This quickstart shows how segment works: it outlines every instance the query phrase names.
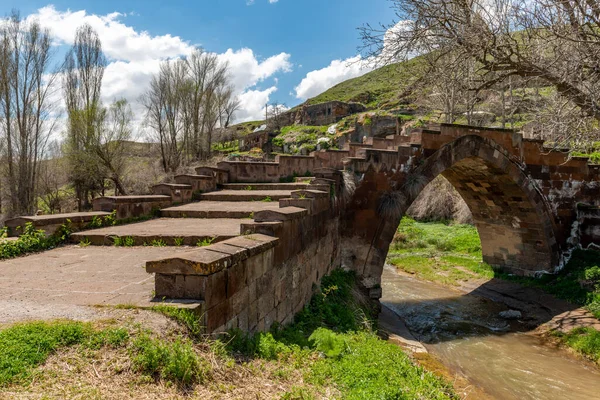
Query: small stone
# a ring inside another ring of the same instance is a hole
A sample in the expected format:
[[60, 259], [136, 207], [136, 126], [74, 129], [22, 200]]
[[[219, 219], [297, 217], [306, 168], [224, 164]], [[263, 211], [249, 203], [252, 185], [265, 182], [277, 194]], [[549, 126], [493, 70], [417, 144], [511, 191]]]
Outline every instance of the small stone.
[[520, 311], [516, 310], [506, 310], [508, 311], [503, 311], [499, 313], [499, 315], [500, 317], [508, 320], [512, 320], [519, 319], [522, 317], [522, 313]]

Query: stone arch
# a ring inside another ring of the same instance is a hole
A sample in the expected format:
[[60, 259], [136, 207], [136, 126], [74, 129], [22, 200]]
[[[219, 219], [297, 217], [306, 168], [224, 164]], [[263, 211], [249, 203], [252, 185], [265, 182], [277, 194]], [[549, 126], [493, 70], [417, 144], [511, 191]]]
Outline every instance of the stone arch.
[[[352, 214], [346, 229], [349, 242], [345, 247], [351, 250], [351, 262], [345, 254], [344, 263], [353, 265], [366, 288], [377, 288], [387, 253], [401, 218], [424, 187], [441, 173], [458, 191], [471, 209], [481, 240], [484, 261], [497, 268], [520, 275], [532, 275], [541, 271], [552, 272], [559, 262], [559, 250], [555, 235], [556, 228], [550, 208], [535, 182], [524, 171], [519, 161], [500, 145], [490, 139], [475, 135], [467, 135], [454, 140], [427, 157], [416, 156], [413, 160], [418, 166], [405, 173], [385, 168], [379, 170], [369, 169], [349, 206]], [[396, 191], [403, 194], [398, 197], [395, 216], [382, 216], [376, 208], [385, 194]], [[361, 227], [358, 219], [366, 217], [371, 221], [362, 225], [366, 229], [366, 236], [356, 231]], [[370, 199], [359, 199], [366, 195]]]

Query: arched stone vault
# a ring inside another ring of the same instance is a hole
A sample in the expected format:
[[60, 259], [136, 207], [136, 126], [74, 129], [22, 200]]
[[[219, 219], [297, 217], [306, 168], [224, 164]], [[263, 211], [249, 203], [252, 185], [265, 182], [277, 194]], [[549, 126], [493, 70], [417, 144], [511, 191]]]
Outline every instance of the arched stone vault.
[[[348, 208], [345, 232], [346, 240], [344, 259], [346, 266], [354, 268], [367, 288], [377, 288], [388, 250], [402, 216], [424, 187], [441, 173], [456, 188], [470, 208], [482, 242], [482, 250], [484, 261], [497, 268], [521, 275], [532, 275], [539, 271], [551, 271], [559, 263], [559, 250], [555, 236], [554, 220], [550, 209], [534, 180], [528, 177], [519, 162], [502, 147], [491, 139], [476, 135], [465, 135], [447, 144], [433, 154], [421, 160], [419, 165], [407, 173], [390, 168], [368, 168]], [[395, 203], [395, 212], [382, 212], [380, 204], [384, 195], [392, 198]], [[394, 192], [400, 195], [389, 195]]]

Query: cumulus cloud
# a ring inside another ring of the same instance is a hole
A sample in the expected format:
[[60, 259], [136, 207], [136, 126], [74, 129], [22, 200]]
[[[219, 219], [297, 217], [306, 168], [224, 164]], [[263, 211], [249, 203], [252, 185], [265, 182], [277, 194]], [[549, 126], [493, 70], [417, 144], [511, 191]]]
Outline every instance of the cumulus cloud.
[[240, 122], [244, 122], [264, 119], [265, 115], [265, 108], [269, 101], [271, 95], [277, 91], [277, 87], [273, 86], [265, 90], [248, 90], [242, 93], [239, 97], [241, 104], [241, 111], [238, 113], [237, 118]]
[[273, 56], [259, 62], [253, 51], [247, 47], [236, 51], [229, 49], [224, 53], [219, 55], [220, 60], [228, 63], [235, 88], [242, 91], [259, 83], [279, 72], [289, 72], [293, 69], [290, 60], [290, 54], [282, 53]]
[[78, 27], [85, 23], [89, 24], [93, 29], [97, 31], [102, 41], [104, 53], [111, 59], [133, 62], [145, 61], [154, 59], [175, 57], [191, 53], [195, 47], [178, 36], [173, 36], [169, 34], [153, 36], [149, 33], [144, 31], [140, 32], [120, 21], [128, 15], [116, 12], [103, 15], [88, 14], [85, 10], [75, 11], [60, 11], [51, 5], [39, 9], [37, 13], [30, 15], [27, 19], [37, 19], [41, 25], [50, 29], [58, 44], [72, 44]]
[[327, 67], [309, 72], [295, 89], [296, 97], [303, 100], [316, 96], [339, 83], [349, 79], [361, 76], [373, 69], [372, 63], [366, 62], [360, 56], [356, 56], [343, 60], [333, 60]]
[[[148, 32], [136, 30], [124, 22], [127, 16], [133, 14], [113, 13], [103, 15], [89, 14], [85, 10], [75, 11], [59, 11], [53, 6], [47, 6], [28, 16], [28, 20], [36, 20], [51, 30], [56, 46], [72, 45], [77, 27], [85, 23], [90, 24], [98, 33], [103, 45], [103, 49], [109, 60], [103, 80], [102, 93], [103, 101], [108, 104], [116, 99], [126, 98], [132, 106], [139, 127], [143, 116], [143, 109], [139, 102], [139, 98], [147, 89], [152, 76], [159, 71], [160, 61], [189, 55], [196, 46], [178, 36], [167, 35], [152, 35]], [[282, 53], [260, 60], [251, 49], [243, 48], [238, 50], [230, 49], [219, 55], [220, 59], [229, 63], [230, 72], [235, 91], [240, 97], [242, 109], [236, 119], [243, 120], [259, 119], [263, 113], [264, 104], [269, 101], [269, 96], [276, 91], [276, 87], [260, 90], [256, 88], [257, 84], [271, 78], [276, 74], [291, 71], [290, 54]]]

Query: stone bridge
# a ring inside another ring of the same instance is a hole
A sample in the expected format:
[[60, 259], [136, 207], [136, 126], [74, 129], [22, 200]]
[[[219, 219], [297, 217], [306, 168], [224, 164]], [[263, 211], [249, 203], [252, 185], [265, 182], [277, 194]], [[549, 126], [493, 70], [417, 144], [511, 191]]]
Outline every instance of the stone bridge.
[[[152, 196], [104, 197], [95, 201], [95, 217], [116, 209], [118, 219], [139, 216], [159, 207], [161, 218], [140, 223], [82, 231], [71, 236], [76, 243], [83, 240], [94, 245], [109, 245], [127, 238], [134, 247], [159, 241], [162, 246], [195, 246], [146, 263], [146, 271], [155, 274], [155, 300], [168, 299], [196, 301], [208, 333], [233, 328], [254, 331], [268, 329], [274, 322], [287, 323], [309, 300], [321, 277], [337, 266], [355, 270], [365, 292], [374, 300], [381, 297], [381, 276], [387, 253], [402, 216], [424, 187], [440, 174], [447, 178], [468, 204], [481, 238], [484, 261], [496, 268], [520, 275], [551, 273], [561, 268], [573, 248], [600, 245], [600, 166], [590, 164], [586, 158], [568, 157], [567, 152], [543, 147], [542, 141], [525, 139], [514, 131], [442, 124], [439, 130], [417, 129], [409, 135], [392, 135], [385, 138], [370, 138], [364, 143], [349, 143], [345, 149], [315, 152], [310, 156], [278, 156], [275, 163], [223, 162], [216, 168], [197, 168], [197, 175], [177, 176], [176, 183], [157, 185]], [[26, 217], [6, 223], [14, 231], [28, 221], [51, 230], [60, 222], [60, 216], [46, 217]], [[77, 217], [82, 230], [92, 214]], [[192, 202], [194, 194], [200, 201]]]

